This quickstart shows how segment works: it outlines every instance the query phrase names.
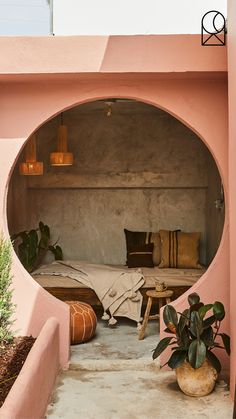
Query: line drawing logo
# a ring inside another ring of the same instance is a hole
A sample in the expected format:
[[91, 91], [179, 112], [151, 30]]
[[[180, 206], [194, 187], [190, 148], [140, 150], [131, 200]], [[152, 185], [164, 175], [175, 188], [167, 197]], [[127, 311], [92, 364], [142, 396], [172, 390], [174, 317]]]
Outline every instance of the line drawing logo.
[[211, 10], [204, 14], [202, 18], [201, 25], [201, 42], [202, 46], [222, 46], [226, 45], [226, 32], [227, 34], [226, 20], [224, 16], [221, 12], [215, 10]]

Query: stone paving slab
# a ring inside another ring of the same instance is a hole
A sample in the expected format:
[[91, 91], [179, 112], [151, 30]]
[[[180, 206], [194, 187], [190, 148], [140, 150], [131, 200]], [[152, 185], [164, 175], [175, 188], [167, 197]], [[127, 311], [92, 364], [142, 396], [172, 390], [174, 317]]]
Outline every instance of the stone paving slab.
[[58, 418], [69, 419], [162, 419], [166, 418], [181, 419], [231, 419], [233, 407], [229, 399], [229, 391], [219, 388], [210, 395], [202, 398], [192, 398], [184, 395], [178, 388], [175, 378], [175, 373], [171, 372], [143, 371], [101, 371], [97, 372], [89, 371], [70, 370], [61, 375], [52, 401], [48, 408], [47, 419], [54, 419]]
[[118, 324], [112, 329], [108, 327], [106, 323], [99, 321], [96, 336], [88, 343], [71, 347], [71, 360], [70, 369], [60, 375], [52, 400], [48, 408], [47, 419], [139, 419], [228, 419], [232, 418], [232, 404], [229, 399], [229, 392], [224, 388], [218, 386], [212, 394], [203, 398], [193, 398], [185, 396], [179, 389], [175, 379], [175, 373], [160, 370], [159, 361], [152, 362], [152, 351], [155, 347], [159, 339], [157, 321], [149, 322], [144, 340], [139, 341], [135, 322], [119, 319]]

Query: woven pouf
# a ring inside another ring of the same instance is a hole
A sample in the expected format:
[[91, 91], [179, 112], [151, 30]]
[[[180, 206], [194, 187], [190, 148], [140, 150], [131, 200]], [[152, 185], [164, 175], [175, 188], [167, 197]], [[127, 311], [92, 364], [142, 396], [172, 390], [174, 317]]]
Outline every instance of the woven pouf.
[[65, 301], [70, 307], [70, 326], [71, 344], [75, 344], [82, 343], [87, 341], [93, 337], [96, 329], [97, 323], [97, 319], [96, 315], [94, 311], [90, 305], [86, 303], [77, 301]]

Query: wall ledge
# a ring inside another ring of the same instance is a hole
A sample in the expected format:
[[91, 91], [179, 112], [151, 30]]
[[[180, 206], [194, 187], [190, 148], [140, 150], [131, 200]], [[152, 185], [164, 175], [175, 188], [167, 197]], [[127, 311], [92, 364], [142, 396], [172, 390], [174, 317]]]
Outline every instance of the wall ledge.
[[46, 321], [23, 366], [21, 371], [7, 397], [0, 411], [0, 415], [1, 419], [22, 419], [43, 418], [53, 389], [56, 377], [59, 371], [59, 324], [56, 318], [51, 317]]

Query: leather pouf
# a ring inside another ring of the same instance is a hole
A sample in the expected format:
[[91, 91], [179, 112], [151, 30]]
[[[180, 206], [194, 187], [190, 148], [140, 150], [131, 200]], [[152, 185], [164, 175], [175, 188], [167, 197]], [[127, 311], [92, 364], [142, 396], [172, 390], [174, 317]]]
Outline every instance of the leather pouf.
[[70, 318], [71, 344], [75, 344], [82, 343], [87, 341], [93, 337], [96, 329], [97, 323], [97, 319], [96, 315], [94, 311], [90, 305], [86, 303], [77, 301], [65, 301], [70, 307]]

